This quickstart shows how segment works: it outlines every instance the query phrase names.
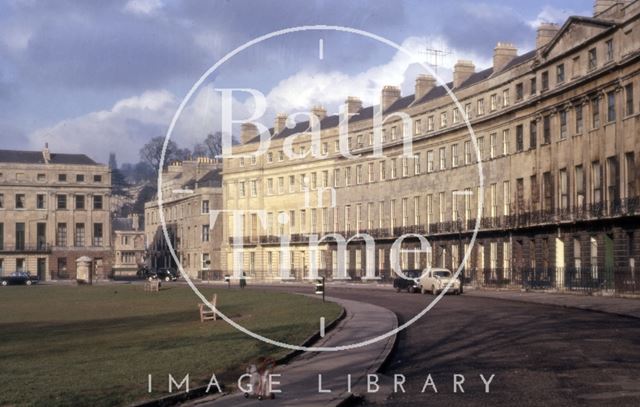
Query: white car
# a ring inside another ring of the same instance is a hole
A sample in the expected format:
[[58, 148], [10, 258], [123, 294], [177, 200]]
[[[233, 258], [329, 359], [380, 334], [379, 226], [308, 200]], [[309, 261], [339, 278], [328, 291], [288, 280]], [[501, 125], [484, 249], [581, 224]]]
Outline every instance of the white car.
[[460, 280], [453, 277], [453, 273], [449, 270], [442, 268], [432, 268], [420, 278], [420, 289], [422, 294], [425, 294], [427, 291], [434, 295], [438, 294], [446, 288], [450, 281], [452, 281], [451, 285], [448, 290], [449, 293], [460, 294]]

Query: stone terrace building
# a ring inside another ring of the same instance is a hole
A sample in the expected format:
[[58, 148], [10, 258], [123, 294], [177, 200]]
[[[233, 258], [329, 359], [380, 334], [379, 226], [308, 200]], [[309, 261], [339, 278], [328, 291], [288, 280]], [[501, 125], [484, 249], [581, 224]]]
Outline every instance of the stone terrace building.
[[126, 218], [116, 218], [112, 220], [114, 257], [113, 266], [113, 277], [127, 277], [136, 276], [138, 269], [146, 263], [146, 246], [144, 230], [140, 230], [140, 223], [138, 214], [133, 214]]
[[0, 269], [3, 275], [19, 270], [37, 274], [42, 280], [59, 279], [74, 279], [76, 275], [76, 260], [84, 255], [93, 259], [94, 279], [109, 277], [111, 270], [111, 234], [110, 211], [111, 178], [108, 167], [97, 163], [85, 155], [51, 153], [47, 147], [42, 151], [20, 151], [0, 150]]
[[[345, 105], [354, 116], [349, 120], [350, 152], [363, 155], [357, 160], [345, 158], [338, 152], [338, 116], [326, 116], [322, 108], [312, 110], [321, 120], [321, 158], [289, 159], [283, 153], [283, 141], [294, 134], [303, 134], [292, 142], [296, 154], [310, 151], [309, 122], [299, 123], [292, 129], [284, 127], [286, 116], [280, 115], [271, 131], [270, 152], [256, 159], [236, 158], [224, 161], [225, 209], [246, 210], [243, 262], [246, 273], [260, 279], [278, 279], [281, 256], [296, 278], [301, 278], [309, 267], [308, 234], [338, 232], [349, 238], [361, 231], [376, 238], [375, 271], [382, 278], [390, 278], [389, 247], [403, 232], [425, 235], [432, 245], [431, 255], [402, 254], [404, 269], [432, 265], [457, 269], [468, 251], [464, 269], [466, 283], [485, 285], [529, 285], [562, 289], [608, 289], [626, 290], [640, 288], [635, 267], [640, 255], [638, 155], [640, 151], [640, 75], [640, 1], [596, 1], [594, 17], [570, 17], [562, 27], [545, 23], [538, 29], [537, 48], [520, 56], [511, 44], [498, 43], [491, 68], [476, 72], [472, 62], [460, 60], [454, 69], [453, 81], [449, 84], [463, 108], [459, 110], [442, 87], [427, 75], [416, 78], [415, 94], [402, 97], [398, 88], [385, 86], [382, 92], [384, 158], [372, 157], [373, 107], [362, 107], [357, 98], [349, 97]], [[366, 262], [363, 241], [350, 241], [346, 264], [351, 278], [364, 278]], [[318, 258], [322, 275], [334, 276], [337, 259], [331, 243], [323, 244]], [[234, 148], [234, 155], [257, 150], [255, 126], [243, 125], [242, 145]], [[223, 268], [232, 269], [232, 232], [226, 221], [225, 230]], [[477, 219], [480, 193], [484, 201], [476, 244], [469, 246]], [[402, 157], [402, 139], [410, 131], [414, 157]], [[336, 205], [331, 208], [329, 192], [316, 202], [318, 188], [334, 188]], [[291, 251], [279, 251], [279, 234], [290, 236]], [[469, 118], [477, 137], [478, 157], [463, 117]], [[266, 229], [251, 211], [266, 210]], [[404, 126], [397, 113], [405, 113], [413, 119], [410, 128]], [[480, 188], [478, 159], [482, 160], [484, 188]], [[279, 225], [277, 215], [288, 216], [289, 224]], [[305, 206], [305, 190], [311, 190], [311, 205]]]
[[[216, 160], [205, 158], [199, 158], [195, 160], [172, 163], [163, 174], [163, 209], [168, 231], [174, 248], [185, 271], [192, 278], [212, 279], [214, 275], [218, 279], [222, 275], [219, 269], [220, 259], [220, 243], [222, 239], [222, 223], [210, 225], [209, 211], [222, 208], [222, 197], [220, 163]], [[148, 261], [151, 268], [177, 267], [166, 244], [159, 215], [158, 201], [155, 199], [145, 204], [145, 232], [148, 249]]]

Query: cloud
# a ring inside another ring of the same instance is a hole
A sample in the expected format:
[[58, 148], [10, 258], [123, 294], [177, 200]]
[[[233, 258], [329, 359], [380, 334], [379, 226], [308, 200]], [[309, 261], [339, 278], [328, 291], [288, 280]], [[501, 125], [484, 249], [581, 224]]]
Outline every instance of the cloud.
[[162, 8], [163, 4], [161, 0], [129, 0], [124, 7], [124, 11], [140, 15], [149, 15], [153, 14]]
[[[385, 63], [377, 65], [358, 73], [350, 74], [337, 70], [328, 73], [303, 70], [279, 82], [267, 95], [267, 101], [270, 108], [275, 112], [307, 111], [316, 104], [320, 104], [336, 112], [339, 106], [347, 96], [358, 96], [365, 105], [374, 105], [379, 103], [381, 89], [386, 85], [401, 86], [406, 95], [413, 93], [413, 85], [415, 77], [418, 73], [429, 73], [419, 63], [424, 61], [424, 44], [438, 42], [448, 47], [443, 38], [409, 37], [401, 43], [402, 47], [409, 51], [411, 55], [398, 51]], [[478, 69], [490, 64], [489, 59], [480, 57], [473, 53], [454, 50], [451, 55], [439, 62], [440, 73], [444, 72], [442, 80], [446, 83], [449, 79], [449, 75], [457, 59], [475, 59]]]
[[553, 23], [560, 24], [565, 22], [570, 16], [575, 15], [589, 15], [589, 12], [576, 13], [574, 10], [566, 9], [560, 9], [552, 6], [546, 5], [538, 14], [534, 20], [528, 21], [528, 25], [533, 28], [537, 28], [541, 23]]

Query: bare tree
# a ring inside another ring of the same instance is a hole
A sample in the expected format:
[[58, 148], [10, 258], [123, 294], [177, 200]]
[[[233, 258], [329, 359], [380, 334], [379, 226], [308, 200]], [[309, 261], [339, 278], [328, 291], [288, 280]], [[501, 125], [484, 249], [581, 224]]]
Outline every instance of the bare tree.
[[[164, 142], [164, 138], [159, 136], [152, 139], [140, 149], [139, 153], [141, 161], [152, 167], [157, 174], [159, 166]], [[188, 149], [180, 149], [175, 142], [169, 140], [165, 153], [165, 158], [162, 166], [165, 167], [171, 162], [175, 160], [183, 160], [187, 159], [192, 155]]]
[[221, 132], [216, 132], [216, 133], [208, 135], [204, 141], [204, 145], [208, 151], [208, 155], [211, 159], [222, 154], [222, 136]]

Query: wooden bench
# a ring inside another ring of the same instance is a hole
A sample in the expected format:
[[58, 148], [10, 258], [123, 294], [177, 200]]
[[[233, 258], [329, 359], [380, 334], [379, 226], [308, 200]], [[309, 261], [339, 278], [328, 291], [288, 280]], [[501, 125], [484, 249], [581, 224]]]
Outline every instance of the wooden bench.
[[161, 285], [160, 281], [156, 280], [151, 280], [153, 281], [149, 281], [145, 282], [144, 289], [145, 292], [159, 292], [160, 285]]
[[[200, 317], [201, 322], [204, 322], [208, 320], [217, 320], [216, 312], [212, 309], [206, 304], [201, 303], [197, 305], [199, 305]], [[211, 304], [214, 308], [217, 307], [217, 294], [214, 294], [211, 301]]]

